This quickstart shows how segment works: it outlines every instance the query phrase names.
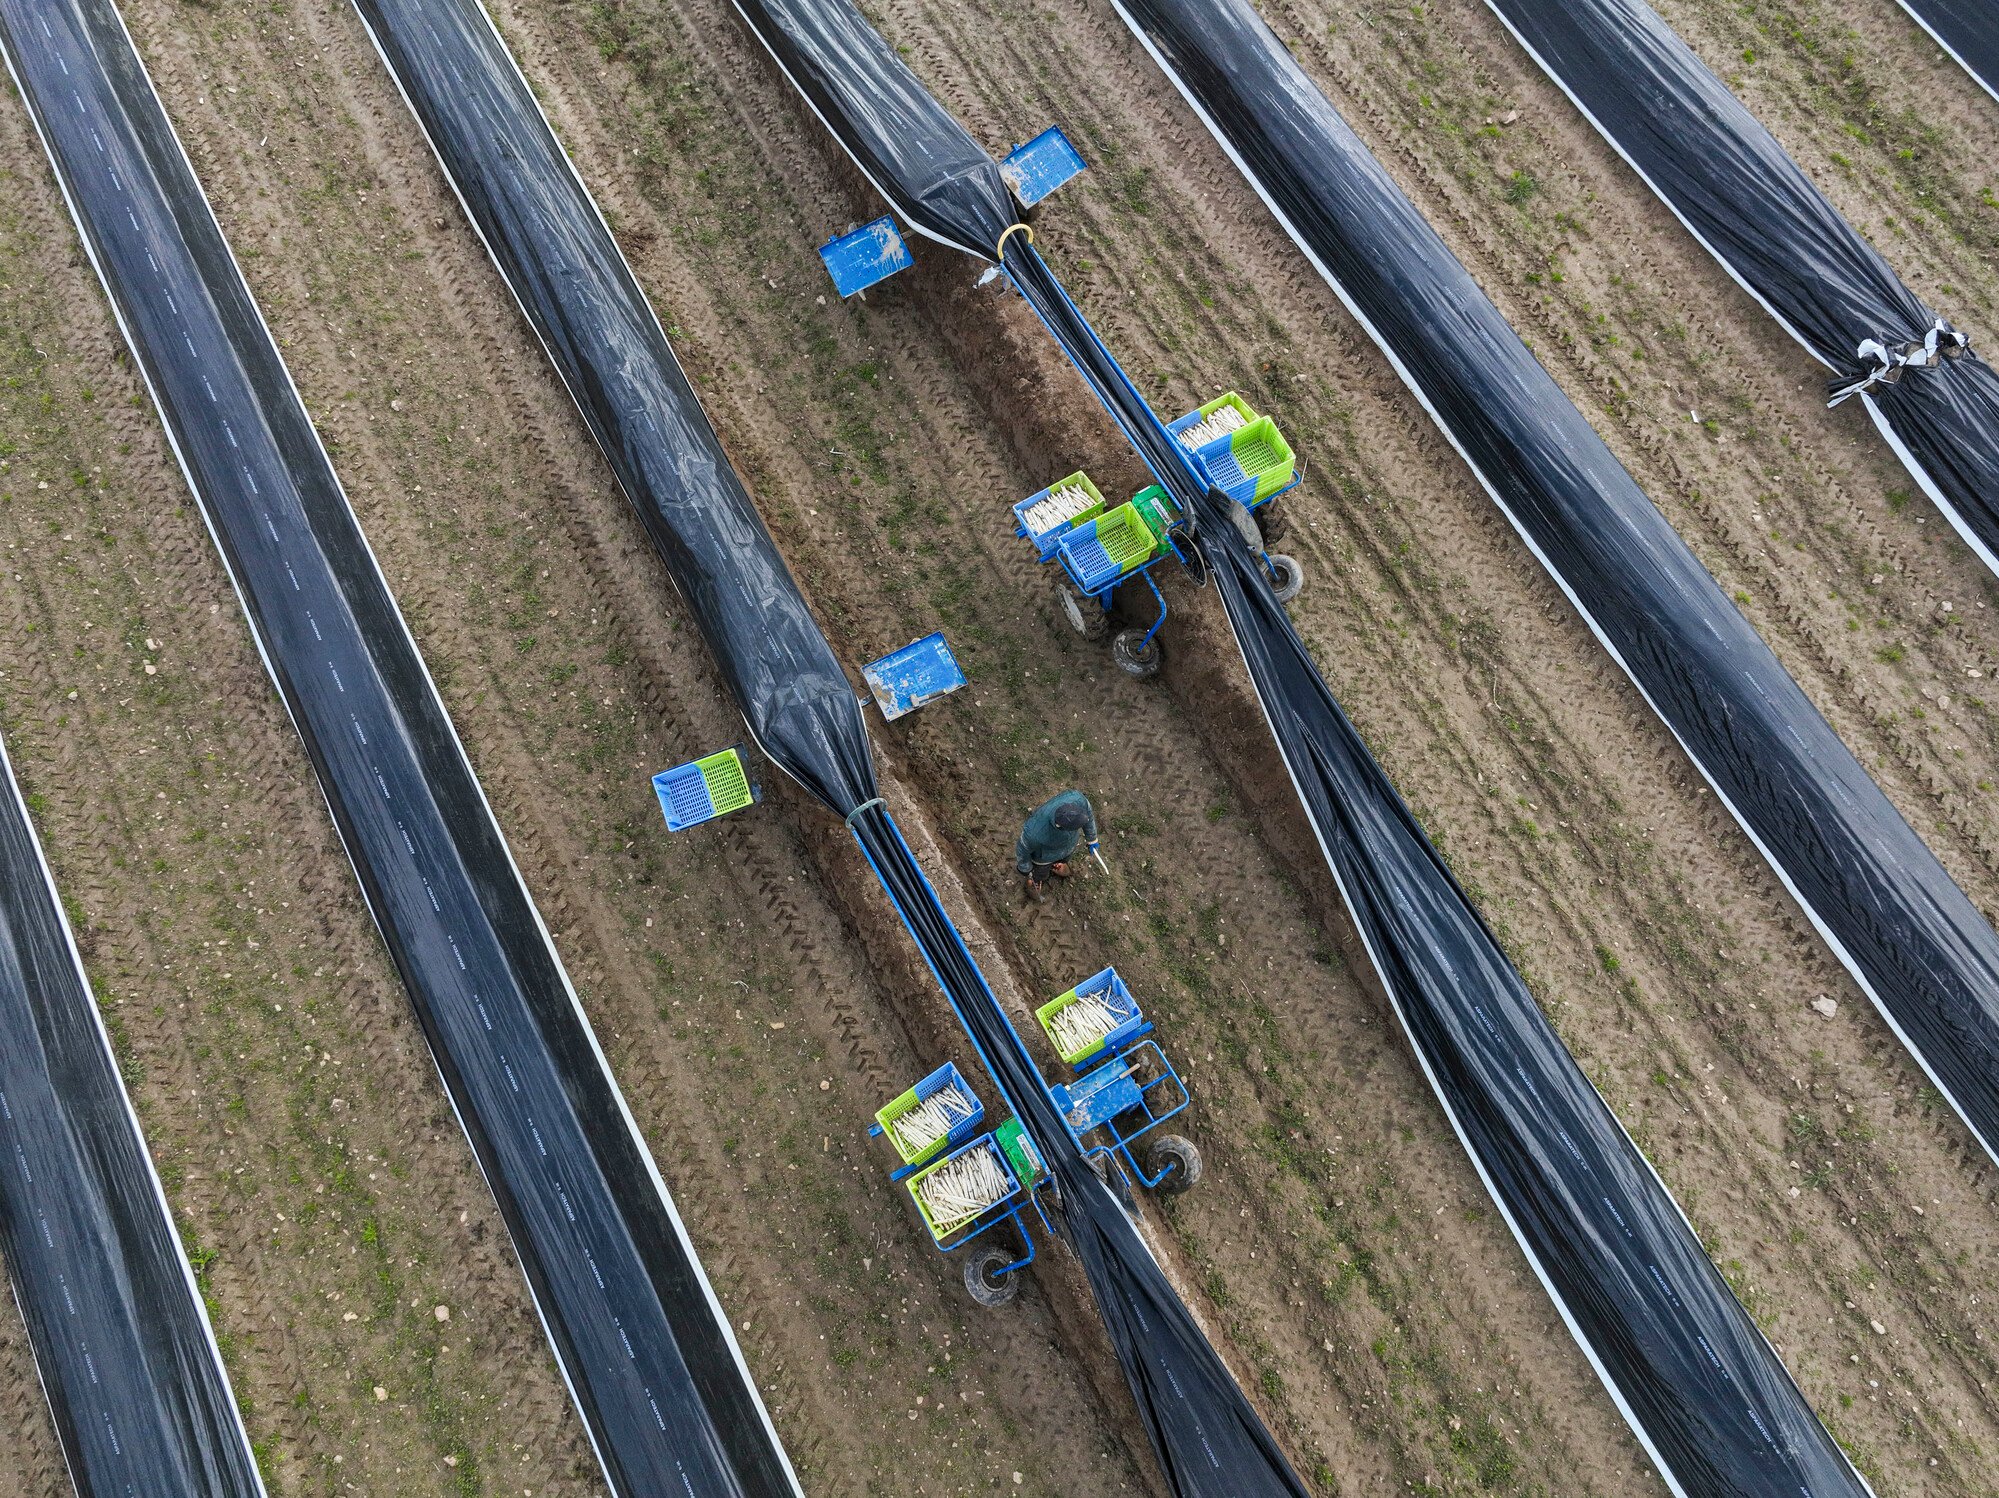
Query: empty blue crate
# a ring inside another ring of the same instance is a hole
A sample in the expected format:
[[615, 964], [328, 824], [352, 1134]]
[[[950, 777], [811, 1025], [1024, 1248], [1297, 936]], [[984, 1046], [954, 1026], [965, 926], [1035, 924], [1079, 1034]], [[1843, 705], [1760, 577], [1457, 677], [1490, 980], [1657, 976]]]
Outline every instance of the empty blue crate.
[[1023, 207], [1030, 208], [1087, 168], [1086, 164], [1061, 129], [1052, 127], [1025, 144], [1016, 146], [1000, 164], [1001, 172]]
[[941, 632], [936, 632], [864, 666], [862, 675], [885, 719], [892, 721], [966, 684], [966, 678]]
[[830, 240], [819, 252], [840, 297], [847, 298], [876, 284], [913, 263], [908, 248], [890, 216], [885, 216]]
[[1143, 516], [1129, 501], [1103, 515], [1082, 522], [1058, 538], [1056, 551], [1073, 580], [1086, 593], [1097, 594], [1108, 588], [1131, 571], [1147, 563], [1158, 544]]

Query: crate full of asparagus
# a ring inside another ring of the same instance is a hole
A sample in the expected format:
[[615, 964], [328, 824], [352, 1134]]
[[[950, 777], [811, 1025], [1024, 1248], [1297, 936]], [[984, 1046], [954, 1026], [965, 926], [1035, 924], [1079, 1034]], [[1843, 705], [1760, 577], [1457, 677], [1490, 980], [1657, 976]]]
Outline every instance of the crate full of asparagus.
[[1036, 1017], [1064, 1062], [1077, 1067], [1101, 1054], [1110, 1053], [1139, 1034], [1146, 1026], [1139, 1004], [1113, 967], [1108, 967], [1036, 1010]]
[[906, 1183], [920, 1213], [936, 1241], [941, 1246], [1017, 1196], [1023, 1189], [1010, 1160], [992, 1134], [983, 1134], [910, 1177]]
[[975, 1135], [985, 1114], [980, 1100], [954, 1064], [947, 1062], [876, 1113], [877, 1131], [885, 1134], [906, 1165], [920, 1164]]

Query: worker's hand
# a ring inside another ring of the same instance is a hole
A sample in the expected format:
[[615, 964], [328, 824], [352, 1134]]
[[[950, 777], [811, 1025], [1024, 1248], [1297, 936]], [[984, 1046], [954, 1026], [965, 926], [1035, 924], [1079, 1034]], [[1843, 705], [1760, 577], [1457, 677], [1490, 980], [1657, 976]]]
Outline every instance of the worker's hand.
[[1099, 844], [1098, 840], [1093, 838], [1088, 841], [1088, 849], [1093, 854], [1099, 853]]

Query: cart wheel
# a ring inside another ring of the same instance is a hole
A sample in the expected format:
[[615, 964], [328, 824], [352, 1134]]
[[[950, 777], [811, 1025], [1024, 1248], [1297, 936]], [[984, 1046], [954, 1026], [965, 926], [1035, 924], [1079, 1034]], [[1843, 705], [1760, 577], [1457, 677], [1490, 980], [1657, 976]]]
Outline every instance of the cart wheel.
[[1092, 642], [1101, 641], [1109, 631], [1110, 624], [1109, 615], [1092, 600], [1081, 597], [1066, 584], [1057, 584], [1057, 590], [1064, 617], [1077, 634]]
[[1292, 556], [1271, 552], [1267, 558], [1273, 577], [1273, 593], [1279, 603], [1288, 603], [1300, 593], [1305, 583], [1304, 573], [1300, 563]]
[[1203, 1168], [1200, 1152], [1193, 1142], [1182, 1136], [1167, 1133], [1158, 1137], [1145, 1151], [1144, 1165], [1148, 1175], [1156, 1175], [1170, 1166], [1170, 1170], [1154, 1189], [1161, 1194], [1176, 1195], [1191, 1189], [1201, 1179]]
[[1016, 1271], [996, 1276], [995, 1272], [1013, 1262], [1015, 1256], [998, 1246], [986, 1246], [976, 1250], [967, 1257], [964, 1266], [964, 1279], [967, 1291], [974, 1301], [985, 1307], [999, 1307], [1011, 1302], [1019, 1292], [1019, 1279]]
[[1156, 634], [1148, 641], [1144, 630], [1129, 629], [1120, 632], [1113, 638], [1111, 648], [1113, 660], [1120, 670], [1136, 678], [1150, 677], [1159, 671], [1164, 652]]
[[1288, 513], [1277, 511], [1275, 501], [1269, 501], [1251, 513], [1256, 517], [1265, 550], [1281, 541], [1290, 529]]

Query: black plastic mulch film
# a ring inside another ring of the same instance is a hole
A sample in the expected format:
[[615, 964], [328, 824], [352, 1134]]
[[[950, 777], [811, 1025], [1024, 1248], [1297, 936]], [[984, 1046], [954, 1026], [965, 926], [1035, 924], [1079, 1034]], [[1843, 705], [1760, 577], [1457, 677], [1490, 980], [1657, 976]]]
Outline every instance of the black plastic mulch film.
[[[1755, 637], [1711, 582], [1707, 594], [1669, 617], [1701, 626], [1695, 637], [1719, 667], [1723, 651], [1737, 656], [1733, 671], [1717, 671], [1708, 698], [1719, 739], [1686, 708], [1673, 709], [1669, 685], [1648, 679], [1637, 650], [1624, 656], [1628, 665], [1888, 1019], [1995, 1158], [1999, 1158], [1999, 938], [1862, 772], [1765, 650], [1752, 663], [1731, 645]], [[1858, 337], [1919, 341], [1934, 319], [1724, 86], [1649, 8], [1632, 0], [1487, 0], [1540, 64], [1721, 263], [1813, 353], [1846, 376], [1864, 373], [1852, 356]], [[1884, 431], [1947, 491], [1945, 511], [1990, 539], [1981, 506], [1999, 505], [1999, 371], [1965, 351], [1863, 396]], [[1589, 578], [1555, 567], [1604, 633], [1619, 632], [1610, 612], [1596, 613]], [[1777, 744], [1793, 769], [1769, 758], [1757, 741]], [[1990, 548], [1968, 536], [1995, 567]]]
[[1899, 0], [1903, 7], [1995, 100], [1999, 102], [1999, 4], [1994, 0]]
[[[1597, 129], [1733, 277], [1811, 354], [1835, 373], [1829, 388], [1835, 399], [1859, 399], [1904, 465], [1989, 568], [1999, 573], [1999, 374], [1903, 284], [1879, 253], [1848, 224], [1740, 101], [1642, 0], [1486, 0], [1489, 6]], [[1885, 372], [1892, 381], [1857, 387]]]
[[[1675, 735], [1884, 1016], [1989, 1151], [1999, 1147], [1999, 938], [1500, 314], [1245, 0], [1120, 0], [1120, 10], [1290, 233], [1390, 358], [1528, 544]], [[1937, 374], [1912, 371], [1899, 390]]]
[[[614, 1493], [773, 1496], [797, 1489], [728, 1327], [616, 1088], [416, 649], [117, 13], [108, 0], [0, 0], [0, 37], [185, 473], [227, 563], [268, 665], [307, 749], [377, 924], [405, 983], [451, 1098], [496, 1198], [561, 1366]], [[94, 1494], [207, 1492], [171, 1481], [92, 1489]]]
[[209, 1498], [260, 1498], [264, 1491], [221, 1359], [84, 971], [4, 748], [0, 746], [0, 999], [0, 1244], [68, 1467], [82, 1495], [185, 1494]]
[[[1229, 500], [1203, 491], [1185, 456], [1128, 382], [1021, 231], [1004, 243], [1003, 267], [1181, 508], [1199, 518], [1198, 540], [1283, 757], [1375, 965], [1432, 1083], [1493, 1196], [1579, 1341], [1662, 1472], [1678, 1491], [1856, 1495], [1867, 1491], [1715, 1268], [1676, 1205], [1557, 1038], [1515, 971], [1341, 710], [1228, 514]], [[991, 257], [1017, 213], [993, 164], [845, 0], [736, 0], [751, 26], [841, 144], [910, 225], [938, 240]], [[1271, 57], [1283, 50], [1248, 12], [1228, 12], [1255, 45], [1198, 63], [1260, 92], [1259, 108], [1285, 119], [1326, 106], [1308, 86], [1286, 98], [1269, 97]], [[1186, 34], [1200, 53], [1228, 20], [1204, 6]]]
[[[858, 701], [722, 450], [639, 287], [499, 36], [475, 0], [357, 0], [357, 6], [481, 236], [551, 357], [699, 623], [763, 751], [849, 823], [934, 973], [981, 1044], [1012, 1107], [1030, 1130], [1060, 1191], [1060, 1228], [1078, 1252], [1160, 1460], [1180, 1493], [1201, 1498], [1304, 1495], [1269, 1436], [1104, 1181], [1082, 1160], [1040, 1086], [1027, 1053], [879, 799]], [[933, 161], [941, 196], [970, 161]], [[993, 163], [979, 153], [992, 187], [1006, 200]]]
[[1056, 1224], [1079, 1258], [1171, 1492], [1183, 1498], [1308, 1498], [1306, 1491], [1104, 1179], [1076, 1150], [1023, 1045], [885, 812], [873, 807], [854, 819], [854, 831], [929, 964], [970, 1028], [1014, 1110], [1042, 1150], [1056, 1190]]

